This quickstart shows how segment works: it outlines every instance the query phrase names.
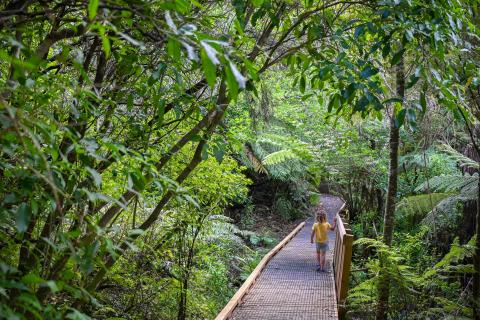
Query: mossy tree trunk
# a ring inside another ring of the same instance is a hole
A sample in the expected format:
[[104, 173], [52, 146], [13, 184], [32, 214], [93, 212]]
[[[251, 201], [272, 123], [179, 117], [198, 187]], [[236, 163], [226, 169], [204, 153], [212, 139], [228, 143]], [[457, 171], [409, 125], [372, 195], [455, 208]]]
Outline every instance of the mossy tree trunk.
[[[390, 124], [390, 128], [389, 145], [390, 149], [389, 156], [389, 174], [388, 185], [384, 215], [384, 221], [383, 240], [386, 245], [390, 246], [392, 242], [394, 223], [394, 217], [396, 200], [398, 173], [398, 160], [399, 138], [399, 124], [396, 118], [396, 113], [393, 109]], [[376, 315], [376, 320], [386, 319], [388, 312], [388, 305], [390, 284], [390, 280], [388, 274], [385, 269], [388, 268], [384, 257], [380, 256], [380, 261], [381, 271], [377, 289], [378, 291], [378, 297]], [[405, 92], [405, 79], [404, 64], [403, 57], [396, 67], [396, 93], [399, 98], [403, 99]]]

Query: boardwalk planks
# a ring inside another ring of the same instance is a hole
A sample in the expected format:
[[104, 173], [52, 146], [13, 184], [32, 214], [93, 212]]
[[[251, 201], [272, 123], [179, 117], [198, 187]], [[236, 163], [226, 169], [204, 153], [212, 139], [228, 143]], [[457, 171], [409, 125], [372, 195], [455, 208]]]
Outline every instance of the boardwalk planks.
[[283, 248], [304, 226], [306, 222], [302, 222], [288, 235], [263, 258], [257, 266], [244, 283], [224, 308], [217, 316], [214, 320], [224, 320], [228, 318], [239, 303], [248, 291], [267, 264], [275, 254]]
[[[243, 285], [217, 317], [216, 320], [228, 319], [233, 320], [272, 319], [303, 319], [307, 320], [328, 319], [338, 319], [336, 292], [336, 286], [333, 272], [325, 273], [316, 272], [315, 247], [310, 241], [310, 236], [313, 219], [308, 219], [306, 223], [299, 226], [264, 258]], [[327, 195], [323, 195], [322, 200], [328, 213], [329, 221], [333, 220], [343, 203], [340, 198]], [[329, 266], [333, 258], [332, 253], [334, 248], [336, 232], [330, 232], [329, 237], [330, 252], [327, 257]]]

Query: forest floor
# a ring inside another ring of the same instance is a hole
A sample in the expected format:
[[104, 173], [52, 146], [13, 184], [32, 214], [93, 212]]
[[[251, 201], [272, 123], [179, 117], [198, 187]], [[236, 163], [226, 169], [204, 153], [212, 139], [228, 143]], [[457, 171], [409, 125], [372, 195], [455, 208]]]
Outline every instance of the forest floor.
[[[266, 206], [260, 205], [255, 206], [255, 212], [252, 216], [253, 224], [248, 227], [248, 229], [262, 235], [274, 236], [277, 240], [277, 243], [285, 237], [300, 223], [315, 215], [311, 209], [305, 211], [303, 216], [293, 220], [289, 220], [282, 217], [276, 212]], [[335, 196], [327, 194], [321, 194], [321, 201], [326, 209], [332, 207], [336, 207], [341, 199]], [[333, 220], [328, 222], [333, 223]]]
[[296, 226], [307, 218], [311, 213], [305, 213], [305, 216], [297, 219], [292, 220], [286, 219], [280, 216], [276, 211], [272, 210], [265, 206], [256, 206], [255, 212], [252, 216], [253, 224], [248, 227], [248, 229], [257, 233], [260, 235], [268, 236], [272, 236], [276, 238], [278, 242], [290, 233]]

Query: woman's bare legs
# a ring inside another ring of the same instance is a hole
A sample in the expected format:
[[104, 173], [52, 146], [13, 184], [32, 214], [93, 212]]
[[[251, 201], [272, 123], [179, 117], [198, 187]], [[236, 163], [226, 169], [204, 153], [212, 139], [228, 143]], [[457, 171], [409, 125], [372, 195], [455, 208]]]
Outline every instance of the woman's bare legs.
[[321, 270], [324, 270], [325, 269], [326, 259], [326, 252], [324, 251], [319, 254], [320, 255], [319, 260]]

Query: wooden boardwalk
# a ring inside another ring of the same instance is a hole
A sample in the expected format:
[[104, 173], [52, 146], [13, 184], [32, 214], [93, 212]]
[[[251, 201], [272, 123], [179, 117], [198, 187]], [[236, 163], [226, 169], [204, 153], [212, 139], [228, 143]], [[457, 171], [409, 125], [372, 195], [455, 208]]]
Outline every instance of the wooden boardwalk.
[[[300, 319], [305, 320], [338, 319], [334, 274], [332, 268], [332, 249], [334, 248], [335, 232], [329, 232], [329, 245], [330, 249], [327, 257], [328, 273], [316, 273], [315, 245], [310, 243], [310, 235], [313, 222], [313, 217], [306, 221], [305, 225], [283, 248], [271, 258], [241, 301], [236, 307], [228, 318], [233, 320], [276, 319]], [[322, 200], [329, 216], [328, 220], [331, 224], [335, 215], [343, 204], [340, 198], [327, 195], [323, 195]]]

